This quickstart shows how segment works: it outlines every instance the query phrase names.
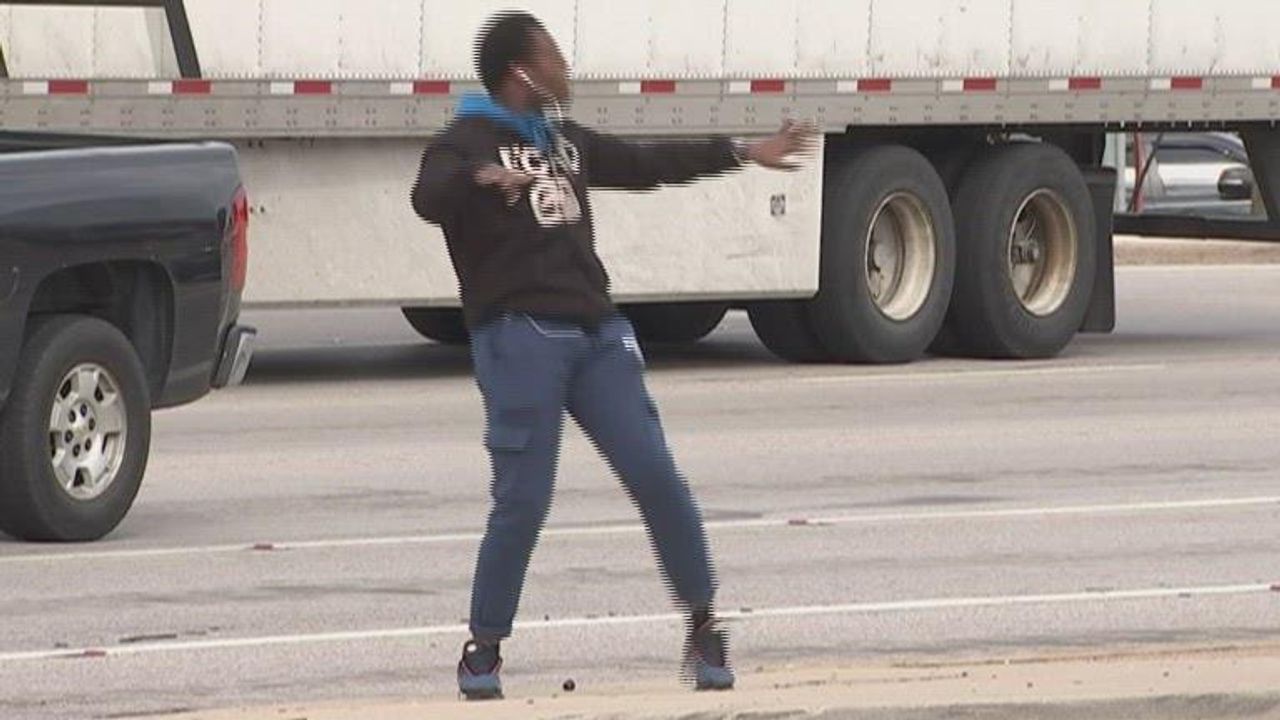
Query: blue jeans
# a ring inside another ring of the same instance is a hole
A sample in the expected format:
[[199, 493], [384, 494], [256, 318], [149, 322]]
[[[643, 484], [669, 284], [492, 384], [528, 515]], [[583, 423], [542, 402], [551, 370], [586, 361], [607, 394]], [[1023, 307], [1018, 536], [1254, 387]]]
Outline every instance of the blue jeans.
[[486, 412], [485, 441], [492, 463], [492, 505], [475, 572], [470, 619], [471, 632], [477, 639], [502, 640], [511, 634], [528, 563], [550, 508], [566, 410], [605, 458], [640, 512], [667, 582], [680, 605], [690, 609], [711, 605], [714, 593], [713, 571], [701, 514], [668, 449], [656, 407], [643, 382], [644, 360], [630, 321], [618, 313], [593, 330], [570, 323], [508, 312], [474, 330], [470, 349]]

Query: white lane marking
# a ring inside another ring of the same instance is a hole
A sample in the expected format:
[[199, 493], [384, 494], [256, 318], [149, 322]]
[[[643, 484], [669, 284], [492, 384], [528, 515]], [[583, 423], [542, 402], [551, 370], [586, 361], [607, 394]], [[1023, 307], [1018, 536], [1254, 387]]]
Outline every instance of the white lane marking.
[[[910, 600], [782, 607], [724, 612], [722, 618], [733, 620], [764, 618], [895, 613], [998, 607], [1256, 595], [1275, 592], [1278, 586], [1263, 584], [1227, 585], [980, 597], [934, 598]], [[462, 624], [441, 625], [356, 631], [250, 637], [119, 646], [71, 648], [0, 653], [0, 663], [61, 659], [132, 655], [291, 645], [414, 638], [442, 635], [464, 634], [468, 628]], [[684, 616], [676, 613], [626, 616], [572, 618], [515, 623], [518, 630], [530, 630], [650, 624], [682, 621]]]
[[1169, 369], [1167, 364], [1131, 364], [1125, 365], [1030, 366], [1022, 366], [1018, 369], [996, 370], [965, 370], [899, 373], [861, 374], [811, 376], [795, 378], [798, 383], [824, 383], [847, 382], [852, 383], [877, 382], [924, 381], [1003, 378], [1035, 377], [1126, 372], [1159, 372]]
[[[1099, 515], [1241, 508], [1280, 505], [1280, 496], [1225, 498], [1110, 504], [965, 510], [930, 512], [863, 514], [822, 517], [799, 514], [789, 517], [715, 521], [708, 521], [705, 526], [713, 530], [757, 529], [886, 523]], [[188, 555], [238, 553], [257, 550], [264, 551], [322, 549], [442, 544], [479, 541], [482, 537], [479, 532], [427, 535], [225, 544], [203, 546], [45, 554], [35, 554], [0, 557], [0, 564], [79, 560], [132, 559]], [[639, 523], [586, 527], [546, 528], [542, 534], [543, 538], [572, 537], [592, 537], [643, 533], [645, 528]]]

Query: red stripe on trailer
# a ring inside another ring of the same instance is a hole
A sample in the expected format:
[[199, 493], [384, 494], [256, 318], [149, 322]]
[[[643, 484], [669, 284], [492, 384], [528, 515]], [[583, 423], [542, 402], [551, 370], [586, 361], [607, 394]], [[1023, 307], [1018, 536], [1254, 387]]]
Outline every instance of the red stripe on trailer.
[[415, 81], [413, 84], [413, 94], [418, 95], [446, 95], [450, 94], [452, 87], [450, 81], [427, 81]]
[[178, 95], [207, 95], [211, 94], [212, 88], [212, 82], [207, 80], [177, 80], [172, 82], [172, 93]]
[[1280, 76], [1273, 76], [1271, 82], [1271, 87], [1274, 89], [1280, 89]]
[[966, 78], [963, 82], [963, 92], [992, 92], [996, 90], [998, 82], [996, 78]]
[[646, 80], [641, 82], [639, 91], [643, 94], [672, 94], [676, 92], [676, 81], [672, 80]]
[[857, 84], [858, 92], [865, 93], [874, 93], [891, 92], [893, 83], [891, 79], [860, 79]]
[[786, 80], [771, 79], [769, 80], [752, 80], [750, 90], [752, 94], [783, 93], [786, 89]]
[[332, 82], [328, 81], [296, 81], [294, 84], [294, 93], [298, 95], [327, 95], [332, 94]]
[[89, 92], [89, 83], [85, 80], [50, 80], [48, 83], [48, 93], [51, 95], [87, 95]]
[[1203, 87], [1203, 78], [1199, 77], [1175, 77], [1171, 79], [1171, 89], [1176, 90], [1201, 90]]
[[1068, 85], [1070, 90], [1075, 91], [1082, 91], [1101, 90], [1103, 82], [1101, 78], [1097, 77], [1075, 77], [1069, 79]]

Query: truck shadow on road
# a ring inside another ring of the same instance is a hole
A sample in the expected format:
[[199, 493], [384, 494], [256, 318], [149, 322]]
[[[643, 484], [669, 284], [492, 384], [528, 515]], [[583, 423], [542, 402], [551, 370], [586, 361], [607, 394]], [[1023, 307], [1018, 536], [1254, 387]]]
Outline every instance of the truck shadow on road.
[[391, 381], [465, 376], [471, 373], [471, 362], [467, 349], [425, 344], [408, 345], [348, 346], [329, 348], [320, 347], [260, 350], [255, 356], [246, 378], [245, 385], [298, 384], [353, 380], [384, 380]]
[[[413, 341], [383, 344], [265, 348], [256, 355], [245, 382], [251, 386], [330, 383], [346, 381], [395, 381], [469, 378], [473, 372], [468, 348]], [[1124, 332], [1113, 335], [1084, 335], [1071, 344], [1056, 361], [1065, 365], [1074, 362], [1123, 363], [1239, 357], [1274, 356], [1276, 339], [1268, 333], [1250, 337], [1220, 333], [1191, 334], [1181, 333]], [[646, 345], [644, 349], [649, 371], [656, 373], [704, 369], [741, 370], [786, 366], [752, 337], [736, 334], [724, 334], [693, 345]], [[1007, 368], [1006, 363], [951, 357], [931, 357], [909, 366], [921, 370], [935, 359], [986, 368]]]
[[[325, 383], [337, 381], [399, 381], [421, 379], [441, 379], [470, 377], [473, 371], [468, 349], [428, 343], [263, 349], [256, 354], [246, 378], [246, 385], [267, 385]], [[742, 369], [785, 364], [756, 343], [734, 339], [712, 340], [689, 346], [648, 345], [644, 349], [649, 369], [654, 372], [703, 368]]]

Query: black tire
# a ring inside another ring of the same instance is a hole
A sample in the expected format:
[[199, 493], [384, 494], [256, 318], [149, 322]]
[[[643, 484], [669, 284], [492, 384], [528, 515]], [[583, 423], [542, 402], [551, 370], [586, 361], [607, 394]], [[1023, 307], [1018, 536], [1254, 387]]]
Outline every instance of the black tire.
[[[811, 324], [820, 342], [838, 361], [885, 364], [910, 362], [922, 356], [943, 325], [954, 282], [955, 230], [947, 191], [933, 166], [917, 151], [901, 146], [884, 145], [865, 149], [829, 166], [825, 185], [820, 292], [808, 308]], [[889, 273], [889, 290], [877, 301], [868, 276], [886, 277], [876, 259], [885, 257], [901, 271]], [[885, 244], [872, 242], [872, 228], [879, 218], [882, 239], [902, 239], [902, 243], [889, 243], [901, 252], [880, 253]]]
[[[0, 530], [13, 537], [30, 541], [92, 541], [107, 535], [118, 526], [134, 502], [146, 469], [151, 435], [151, 400], [144, 370], [133, 345], [117, 328], [96, 318], [66, 315], [37, 321], [27, 335], [11, 393], [0, 419]], [[91, 499], [76, 498], [59, 483], [52, 462], [50, 417], [66, 376], [75, 368], [90, 363], [106, 370], [124, 406], [123, 417], [127, 431], [117, 472], [101, 494]]]
[[[1076, 336], [1088, 309], [1097, 265], [1096, 233], [1092, 197], [1079, 168], [1063, 150], [1049, 144], [1019, 143], [996, 148], [967, 171], [954, 202], [960, 250], [955, 291], [948, 323], [961, 353], [984, 358], [1033, 359], [1055, 357]], [[1016, 249], [1012, 239], [1019, 216], [1045, 240]], [[1024, 299], [1015, 286], [1015, 276], [1037, 266], [1033, 258], [1044, 258], [1044, 267], [1061, 269], [1031, 272]], [[1014, 257], [1023, 269], [1015, 271]], [[1068, 253], [1074, 253], [1074, 262], [1068, 262]]]
[[[956, 145], [931, 152], [928, 156], [944, 183], [953, 204], [961, 182], [969, 168], [989, 151], [990, 145], [984, 143], [962, 142]], [[962, 355], [962, 350], [956, 338], [952, 324], [948, 321], [944, 321], [944, 325], [928, 348], [928, 354], [945, 357], [953, 357]]]
[[466, 345], [471, 340], [461, 310], [448, 308], [402, 308], [403, 315], [413, 328], [426, 339], [445, 345]]
[[629, 305], [622, 309], [632, 324], [642, 343], [692, 344], [709, 335], [721, 323], [729, 308], [728, 303], [665, 303]]
[[963, 357], [965, 353], [958, 339], [949, 315], [949, 317], [929, 347], [927, 353], [939, 357]]
[[818, 363], [831, 361], [832, 356], [823, 346], [811, 327], [807, 308], [809, 301], [772, 301], [748, 304], [747, 308], [750, 321], [755, 333], [768, 350], [780, 358], [792, 363]]
[[959, 145], [943, 149], [929, 154], [928, 156], [947, 190], [949, 197], [954, 197], [967, 170], [989, 150], [989, 145], [965, 141]]

